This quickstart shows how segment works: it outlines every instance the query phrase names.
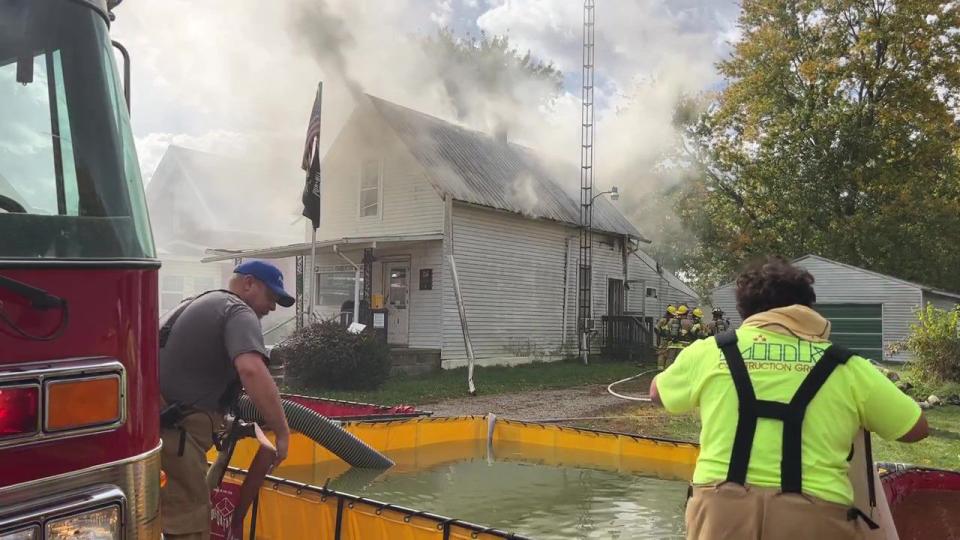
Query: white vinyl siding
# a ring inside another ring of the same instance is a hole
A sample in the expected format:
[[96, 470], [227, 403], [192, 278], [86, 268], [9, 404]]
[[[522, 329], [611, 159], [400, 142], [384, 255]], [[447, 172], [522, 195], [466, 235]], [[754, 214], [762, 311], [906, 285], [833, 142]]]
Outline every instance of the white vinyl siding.
[[606, 316], [608, 312], [608, 279], [625, 280], [622, 246], [622, 240], [619, 238], [593, 233], [593, 257], [592, 261], [593, 267], [592, 294], [593, 299], [592, 316], [597, 322], [597, 327], [599, 328], [601, 317]]
[[364, 218], [376, 218], [380, 216], [382, 185], [382, 165], [381, 161], [374, 159], [363, 160], [361, 167], [360, 174], [359, 217]]
[[[563, 319], [563, 287], [566, 238], [576, 233], [575, 229], [562, 225], [528, 219], [507, 213], [455, 204], [453, 208], [453, 230], [455, 257], [474, 351], [478, 365], [507, 364], [559, 358]], [[443, 367], [448, 368], [465, 365], [466, 358], [457, 305], [451, 280], [443, 280]], [[576, 288], [574, 283], [569, 283], [573, 296], [568, 298], [568, 318], [575, 318]], [[571, 276], [575, 276], [576, 254], [567, 268]], [[444, 275], [448, 275], [448, 265], [444, 265]], [[568, 329], [568, 343], [573, 339]], [[606, 289], [602, 293], [604, 305]]]
[[[627, 294], [627, 312], [638, 314], [642, 312], [648, 317], [659, 318], [670, 304], [687, 303], [691, 308], [699, 302], [698, 298], [689, 292], [687, 287], [681, 285], [678, 278], [670, 273], [665, 269], [661, 269], [661, 273], [657, 273], [655, 260], [640, 250], [630, 255], [627, 260], [627, 270], [630, 289]], [[656, 296], [649, 296], [646, 291], [651, 288], [656, 291]]]
[[[443, 269], [443, 245], [441, 240], [422, 244], [417, 249], [411, 250], [411, 314], [409, 330], [409, 347], [417, 348], [440, 349], [442, 340], [443, 287], [446, 280], [446, 275]], [[432, 269], [432, 290], [420, 290], [420, 282], [419, 278], [421, 269]]]
[[[424, 170], [399, 139], [380, 118], [358, 110], [328, 151], [321, 165], [322, 170], [321, 222], [318, 231], [318, 240], [330, 240], [348, 237], [390, 236], [441, 233], [443, 204], [441, 198], [427, 178]], [[373, 186], [373, 163], [377, 163], [379, 188], [375, 190]], [[360, 217], [362, 207], [374, 217]], [[308, 226], [305, 230], [307, 242], [311, 238]], [[366, 197], [365, 204], [361, 204], [361, 197]], [[374, 191], [377, 195], [374, 206]]]

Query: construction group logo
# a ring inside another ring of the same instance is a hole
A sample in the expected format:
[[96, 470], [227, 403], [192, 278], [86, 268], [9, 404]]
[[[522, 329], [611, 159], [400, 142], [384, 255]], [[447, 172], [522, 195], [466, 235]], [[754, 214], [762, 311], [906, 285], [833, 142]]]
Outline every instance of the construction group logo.
[[[759, 370], [806, 373], [810, 371], [823, 354], [829, 344], [808, 342], [798, 339], [793, 342], [783, 342], [771, 343], [764, 335], [756, 335], [746, 349], [741, 347], [740, 351], [746, 366], [749, 370]], [[728, 367], [722, 352], [719, 352], [718, 367], [727, 371]]]

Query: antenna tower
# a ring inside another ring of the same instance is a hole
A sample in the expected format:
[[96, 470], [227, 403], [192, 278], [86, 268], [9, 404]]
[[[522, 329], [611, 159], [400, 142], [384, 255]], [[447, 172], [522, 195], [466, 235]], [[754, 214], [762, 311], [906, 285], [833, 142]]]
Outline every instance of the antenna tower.
[[592, 327], [591, 311], [592, 305], [592, 263], [593, 199], [594, 117], [594, 37], [595, 25], [594, 0], [584, 0], [583, 46], [581, 144], [581, 179], [579, 280], [578, 309], [577, 317], [578, 331], [578, 346], [580, 357], [584, 364], [588, 364], [590, 350], [589, 337]]

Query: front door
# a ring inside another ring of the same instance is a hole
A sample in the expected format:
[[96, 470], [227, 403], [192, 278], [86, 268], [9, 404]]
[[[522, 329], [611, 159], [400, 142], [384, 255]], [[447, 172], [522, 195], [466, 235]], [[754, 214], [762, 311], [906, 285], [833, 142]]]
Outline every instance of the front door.
[[410, 307], [409, 302], [410, 262], [387, 262], [385, 266], [384, 284], [386, 288], [384, 292], [388, 314], [387, 340], [389, 344], [404, 345], [408, 344], [409, 317]]

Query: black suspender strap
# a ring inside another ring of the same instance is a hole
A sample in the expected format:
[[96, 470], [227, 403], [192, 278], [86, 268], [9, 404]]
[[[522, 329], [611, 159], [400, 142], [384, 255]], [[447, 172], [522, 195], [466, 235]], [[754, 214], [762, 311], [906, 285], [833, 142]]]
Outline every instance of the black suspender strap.
[[737, 336], [733, 330], [716, 336], [717, 344], [723, 353], [736, 389], [739, 401], [738, 420], [728, 471], [727, 480], [741, 485], [745, 484], [758, 418], [779, 419], [783, 424], [783, 436], [781, 466], [781, 490], [786, 493], [802, 493], [802, 427], [806, 409], [817, 393], [835, 369], [849, 359], [853, 354], [839, 346], [830, 346], [803, 381], [789, 403], [757, 399], [742, 355], [737, 345]]
[[874, 472], [874, 463], [872, 453], [872, 446], [871, 435], [869, 431], [864, 430], [864, 448], [867, 477], [868, 495], [869, 504], [871, 509], [877, 507], [876, 490]]
[[727, 480], [742, 485], [746, 483], [747, 470], [758, 418], [756, 407], [756, 396], [741, 354], [737, 345], [737, 337], [735, 331], [728, 331], [716, 336], [717, 343], [724, 355], [732, 377], [739, 400], [738, 411], [738, 419], [731, 458], [728, 470]]
[[783, 419], [784, 423], [783, 432], [783, 453], [781, 465], [781, 477], [782, 491], [787, 492], [800, 493], [802, 489], [802, 426], [807, 407], [828, 378], [838, 366], [846, 362], [853, 355], [848, 350], [832, 344], [823, 354], [803, 381], [789, 404], [790, 412], [789, 416]]
[[187, 299], [179, 305], [159, 330], [159, 340], [158, 342], [160, 350], [164, 348], [169, 338], [172, 329], [177, 320], [180, 316], [192, 303], [197, 298], [202, 295], [198, 295], [197, 297]]

